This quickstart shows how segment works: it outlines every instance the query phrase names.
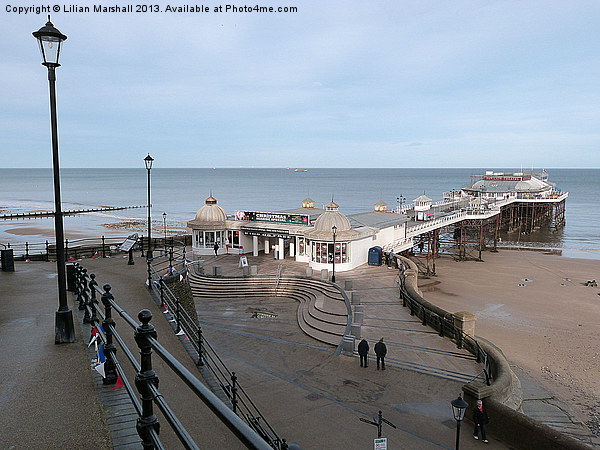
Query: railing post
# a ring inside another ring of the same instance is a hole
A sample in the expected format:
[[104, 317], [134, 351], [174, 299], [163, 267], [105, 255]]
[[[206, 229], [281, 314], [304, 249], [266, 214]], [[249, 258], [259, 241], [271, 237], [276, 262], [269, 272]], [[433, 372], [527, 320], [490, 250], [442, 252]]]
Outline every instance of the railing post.
[[205, 364], [204, 355], [203, 340], [202, 331], [200, 327], [198, 327], [198, 358], [197, 365], [200, 366], [204, 366]]
[[26, 254], [25, 255], [26, 259], [29, 259], [29, 243], [27, 242], [25, 242], [25, 250]]
[[75, 291], [77, 295], [76, 300], [78, 304], [78, 310], [84, 310], [83, 302], [82, 271], [82, 266], [75, 262], [75, 273], [76, 279], [75, 281], [76, 291]]
[[103, 234], [102, 239], [102, 257], [105, 258], [106, 258], [105, 243], [105, 237]]
[[98, 321], [96, 307], [98, 305], [98, 301], [96, 297], [96, 287], [98, 283], [95, 280], [95, 274], [91, 273], [90, 276], [90, 281], [88, 285], [89, 287], [91, 299], [90, 297], [90, 307], [91, 311], [90, 324], [95, 325]]
[[231, 374], [231, 381], [232, 405], [232, 409], [235, 414], [237, 414], [237, 406], [238, 402], [237, 395], [237, 377], [233, 371]]
[[141, 250], [141, 257], [144, 257], [144, 239], [143, 235], [139, 238]]
[[148, 288], [151, 290], [153, 290], [152, 281], [151, 262], [151, 260], [150, 259], [146, 259], [147, 265], [147, 274]]
[[111, 287], [108, 283], [103, 286], [104, 293], [102, 295], [101, 300], [105, 308], [105, 318], [102, 324], [106, 338], [106, 343], [104, 347], [104, 351], [106, 358], [104, 368], [105, 372], [105, 376], [103, 379], [103, 384], [107, 385], [116, 383], [118, 377], [114, 362], [113, 357], [116, 352], [116, 348], [113, 342], [113, 337], [111, 327], [115, 327], [115, 322], [112, 316], [112, 311], [111, 302], [114, 298], [110, 291]]
[[138, 419], [136, 427], [139, 435], [142, 440], [144, 449], [153, 449], [154, 446], [150, 431], [152, 428], [158, 434], [160, 430], [160, 425], [157, 418], [153, 412], [153, 394], [150, 385], [158, 386], [159, 381], [155, 372], [152, 368], [152, 348], [149, 338], [158, 338], [154, 326], [149, 323], [152, 318], [152, 313], [146, 309], [139, 312], [138, 318], [142, 324], [136, 328], [134, 336], [137, 344], [140, 350], [141, 360], [141, 368], [135, 379], [136, 386], [141, 396], [142, 402], [142, 416]]
[[65, 253], [65, 261], [68, 261], [69, 257], [68, 259], [68, 249], [69, 251], [68, 244], [68, 239], [66, 239], [65, 242], [65, 249], [64, 247]]
[[50, 261], [49, 260], [49, 243], [47, 239], [45, 242], [46, 259], [45, 257], [46, 262]]
[[82, 276], [83, 288], [83, 294], [82, 292], [84, 307], [84, 314], [83, 323], [87, 324], [91, 323], [91, 316], [90, 312], [91, 306], [89, 291], [87, 269], [84, 268], [82, 272], [83, 272]]
[[162, 274], [159, 279], [160, 293], [160, 297], [161, 303], [160, 308], [161, 306], [161, 310], [164, 309], [165, 304], [164, 299], [164, 282]]
[[180, 307], [180, 301], [178, 296], [176, 296], [176, 325], [177, 327], [176, 332], [177, 332], [181, 331], [180, 318], [181, 318]]

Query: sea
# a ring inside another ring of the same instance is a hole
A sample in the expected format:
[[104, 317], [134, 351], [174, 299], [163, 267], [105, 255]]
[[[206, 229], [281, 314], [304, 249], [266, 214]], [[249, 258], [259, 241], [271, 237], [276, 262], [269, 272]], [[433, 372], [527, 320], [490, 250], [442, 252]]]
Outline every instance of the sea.
[[[436, 201], [441, 200], [445, 192], [471, 185], [472, 176], [484, 174], [486, 170], [511, 172], [504, 168], [398, 169], [354, 168], [350, 169], [290, 168], [155, 168], [151, 172], [151, 211], [154, 234], [184, 232], [186, 222], [193, 219], [197, 210], [204, 204], [205, 198], [212, 195], [229, 215], [239, 210], [247, 211], [275, 212], [301, 207], [301, 201], [307, 197], [313, 198], [316, 207], [321, 207], [333, 199], [345, 214], [372, 211], [375, 204], [383, 200], [391, 210], [424, 194]], [[557, 232], [547, 229], [527, 235], [502, 235], [503, 243], [542, 248], [561, 249], [563, 255], [569, 257], [600, 259], [600, 169], [548, 169], [549, 179], [560, 191], [570, 193], [566, 203], [566, 226]], [[145, 206], [147, 199], [147, 170], [143, 167], [122, 169], [61, 168], [61, 193], [63, 210], [115, 207]], [[52, 169], [0, 169], [0, 214], [18, 213], [54, 209]], [[143, 207], [118, 211], [82, 214], [64, 217], [65, 236], [72, 239], [103, 236], [126, 236], [132, 231], [121, 227], [125, 222], [140, 221], [139, 232], [145, 235], [143, 221], [147, 220], [147, 209]], [[49, 218], [22, 220], [0, 220], [0, 244], [36, 243], [53, 240], [53, 220]]]

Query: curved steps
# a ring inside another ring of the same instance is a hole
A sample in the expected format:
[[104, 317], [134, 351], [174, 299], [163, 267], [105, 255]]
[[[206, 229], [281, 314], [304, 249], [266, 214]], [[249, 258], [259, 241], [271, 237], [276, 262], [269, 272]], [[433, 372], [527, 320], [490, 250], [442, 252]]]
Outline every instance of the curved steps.
[[298, 324], [304, 333], [319, 341], [335, 346], [340, 345], [343, 336], [350, 321], [349, 309], [342, 294], [337, 288], [319, 280], [285, 277], [278, 278], [269, 276], [263, 277], [218, 277], [190, 274], [188, 281], [195, 299], [217, 299], [259, 297], [285, 297], [298, 301], [297, 318]]

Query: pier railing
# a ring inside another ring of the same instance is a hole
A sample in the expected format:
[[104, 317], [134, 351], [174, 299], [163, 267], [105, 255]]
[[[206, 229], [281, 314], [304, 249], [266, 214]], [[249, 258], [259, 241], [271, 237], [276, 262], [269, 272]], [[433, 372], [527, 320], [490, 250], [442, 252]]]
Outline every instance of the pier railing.
[[[288, 448], [284, 440], [278, 440], [274, 443], [266, 440], [256, 429], [242, 420], [240, 413], [223, 402], [175, 358], [158, 340], [157, 334], [151, 322], [152, 313], [146, 309], [139, 312], [137, 323], [116, 301], [110, 285], [105, 283], [101, 290], [93, 273], [88, 276], [86, 268], [74, 262], [73, 269], [72, 289], [80, 310], [84, 311], [83, 322], [91, 326], [104, 348], [105, 362], [96, 361], [103, 366], [103, 385], [113, 385], [120, 378], [138, 415], [137, 430], [145, 449], [164, 448], [159, 436], [160, 423], [154, 412], [154, 404], [158, 407], [184, 448], [193, 449], [199, 448], [188, 431], [169, 405], [167, 399], [158, 389], [158, 375], [153, 369], [152, 354], [156, 352], [172, 371], [165, 376], [178, 376], [190, 390], [192, 394], [198, 397], [247, 448], [265, 450], [274, 448], [279, 449]], [[121, 317], [127, 326], [131, 327], [141, 355], [139, 362], [116, 329], [116, 323], [112, 314], [116, 311]], [[135, 380], [136, 392], [126, 373], [124, 365], [117, 356], [116, 343], [136, 373]], [[200, 333], [197, 338], [202, 344], [200, 348], [207, 348], [207, 342], [203, 341]], [[240, 390], [234, 379], [231, 388], [233, 392]], [[199, 359], [204, 354], [200, 350]], [[103, 311], [100, 305], [100, 301], [104, 307]]]
[[239, 416], [242, 420], [273, 448], [277, 449], [286, 448], [285, 439], [280, 438], [253, 401], [240, 382], [236, 372], [229, 369], [213, 347], [203, 334], [200, 324], [182, 305], [181, 299], [173, 291], [170, 286], [179, 280], [186, 281], [188, 271], [195, 262], [187, 260], [185, 246], [173, 249], [173, 254], [168, 257], [155, 257], [149, 264], [153, 290], [160, 299], [161, 309], [174, 316], [176, 332], [183, 332], [190, 339], [190, 343], [195, 354], [195, 361], [206, 381], [215, 386], [217, 391], [224, 395], [224, 399], [230, 406], [233, 412]]

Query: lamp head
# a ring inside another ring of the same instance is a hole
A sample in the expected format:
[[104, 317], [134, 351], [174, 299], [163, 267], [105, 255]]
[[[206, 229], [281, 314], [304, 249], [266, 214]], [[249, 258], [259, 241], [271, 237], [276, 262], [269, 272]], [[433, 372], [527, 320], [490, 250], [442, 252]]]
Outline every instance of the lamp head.
[[147, 157], [144, 158], [145, 164], [147, 170], [151, 170], [154, 159], [148, 154]]
[[464, 417], [468, 403], [464, 401], [460, 395], [459, 395], [457, 399], [452, 401], [451, 402], [452, 409], [454, 418], [458, 421], [462, 421]]
[[56, 67], [60, 66], [59, 61], [62, 43], [67, 39], [67, 36], [61, 33], [50, 21], [50, 16], [48, 16], [48, 22], [41, 28], [37, 31], [32, 33], [33, 35], [38, 41], [43, 60], [42, 64], [48, 67]]

